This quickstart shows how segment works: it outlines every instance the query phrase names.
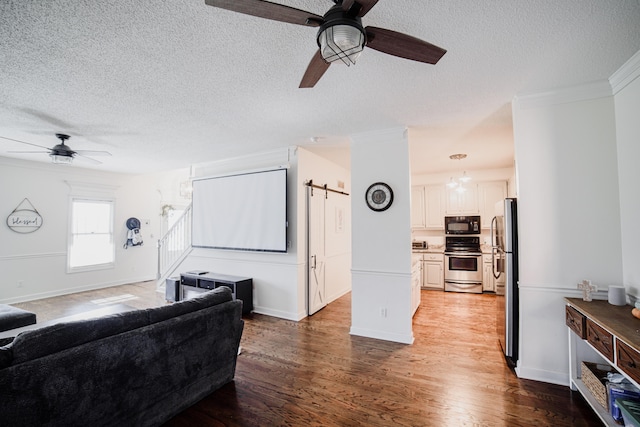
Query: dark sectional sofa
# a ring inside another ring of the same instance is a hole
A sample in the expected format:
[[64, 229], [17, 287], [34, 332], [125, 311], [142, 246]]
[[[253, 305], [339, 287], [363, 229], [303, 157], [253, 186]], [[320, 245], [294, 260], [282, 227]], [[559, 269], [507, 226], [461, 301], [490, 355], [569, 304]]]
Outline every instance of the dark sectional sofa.
[[221, 287], [191, 299], [160, 307], [114, 314], [94, 319], [57, 324], [19, 333], [12, 342], [0, 347], [0, 426], [158, 426], [234, 378], [238, 350], [244, 324], [241, 317], [242, 301], [232, 299], [230, 288]]

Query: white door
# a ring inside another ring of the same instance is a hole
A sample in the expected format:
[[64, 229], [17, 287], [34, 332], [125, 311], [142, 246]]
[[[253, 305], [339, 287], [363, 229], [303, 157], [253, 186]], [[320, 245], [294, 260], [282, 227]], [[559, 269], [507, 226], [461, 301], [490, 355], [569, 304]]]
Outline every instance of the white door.
[[326, 266], [325, 245], [325, 209], [326, 191], [322, 189], [307, 187], [308, 213], [307, 217], [308, 245], [308, 273], [307, 277], [308, 315], [312, 315], [321, 309], [326, 306], [325, 271]]

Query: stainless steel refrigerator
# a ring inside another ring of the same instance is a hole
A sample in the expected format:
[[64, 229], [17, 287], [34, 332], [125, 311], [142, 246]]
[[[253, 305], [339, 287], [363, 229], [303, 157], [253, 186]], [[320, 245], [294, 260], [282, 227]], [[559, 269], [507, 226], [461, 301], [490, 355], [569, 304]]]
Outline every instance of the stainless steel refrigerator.
[[493, 219], [491, 225], [492, 253], [492, 264], [496, 287], [497, 319], [497, 331], [501, 347], [507, 359], [516, 366], [518, 358], [518, 322], [519, 314], [518, 283], [518, 250], [517, 227], [517, 202], [515, 198], [508, 198], [496, 204], [496, 215]]

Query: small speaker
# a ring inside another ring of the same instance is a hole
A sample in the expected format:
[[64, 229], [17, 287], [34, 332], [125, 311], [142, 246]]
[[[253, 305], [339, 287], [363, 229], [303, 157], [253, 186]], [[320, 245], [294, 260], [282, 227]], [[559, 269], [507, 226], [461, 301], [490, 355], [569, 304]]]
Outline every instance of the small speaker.
[[165, 284], [166, 289], [165, 290], [165, 296], [167, 301], [175, 302], [180, 300], [180, 278], [167, 278]]

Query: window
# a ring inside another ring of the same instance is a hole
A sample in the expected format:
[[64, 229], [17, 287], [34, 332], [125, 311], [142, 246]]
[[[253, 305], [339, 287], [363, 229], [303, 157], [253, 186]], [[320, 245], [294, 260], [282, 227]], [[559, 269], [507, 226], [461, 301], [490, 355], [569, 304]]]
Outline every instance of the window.
[[86, 270], [109, 267], [113, 265], [115, 257], [113, 231], [113, 201], [107, 200], [97, 200], [73, 198], [71, 204], [71, 220], [68, 257], [69, 266], [70, 270]]

